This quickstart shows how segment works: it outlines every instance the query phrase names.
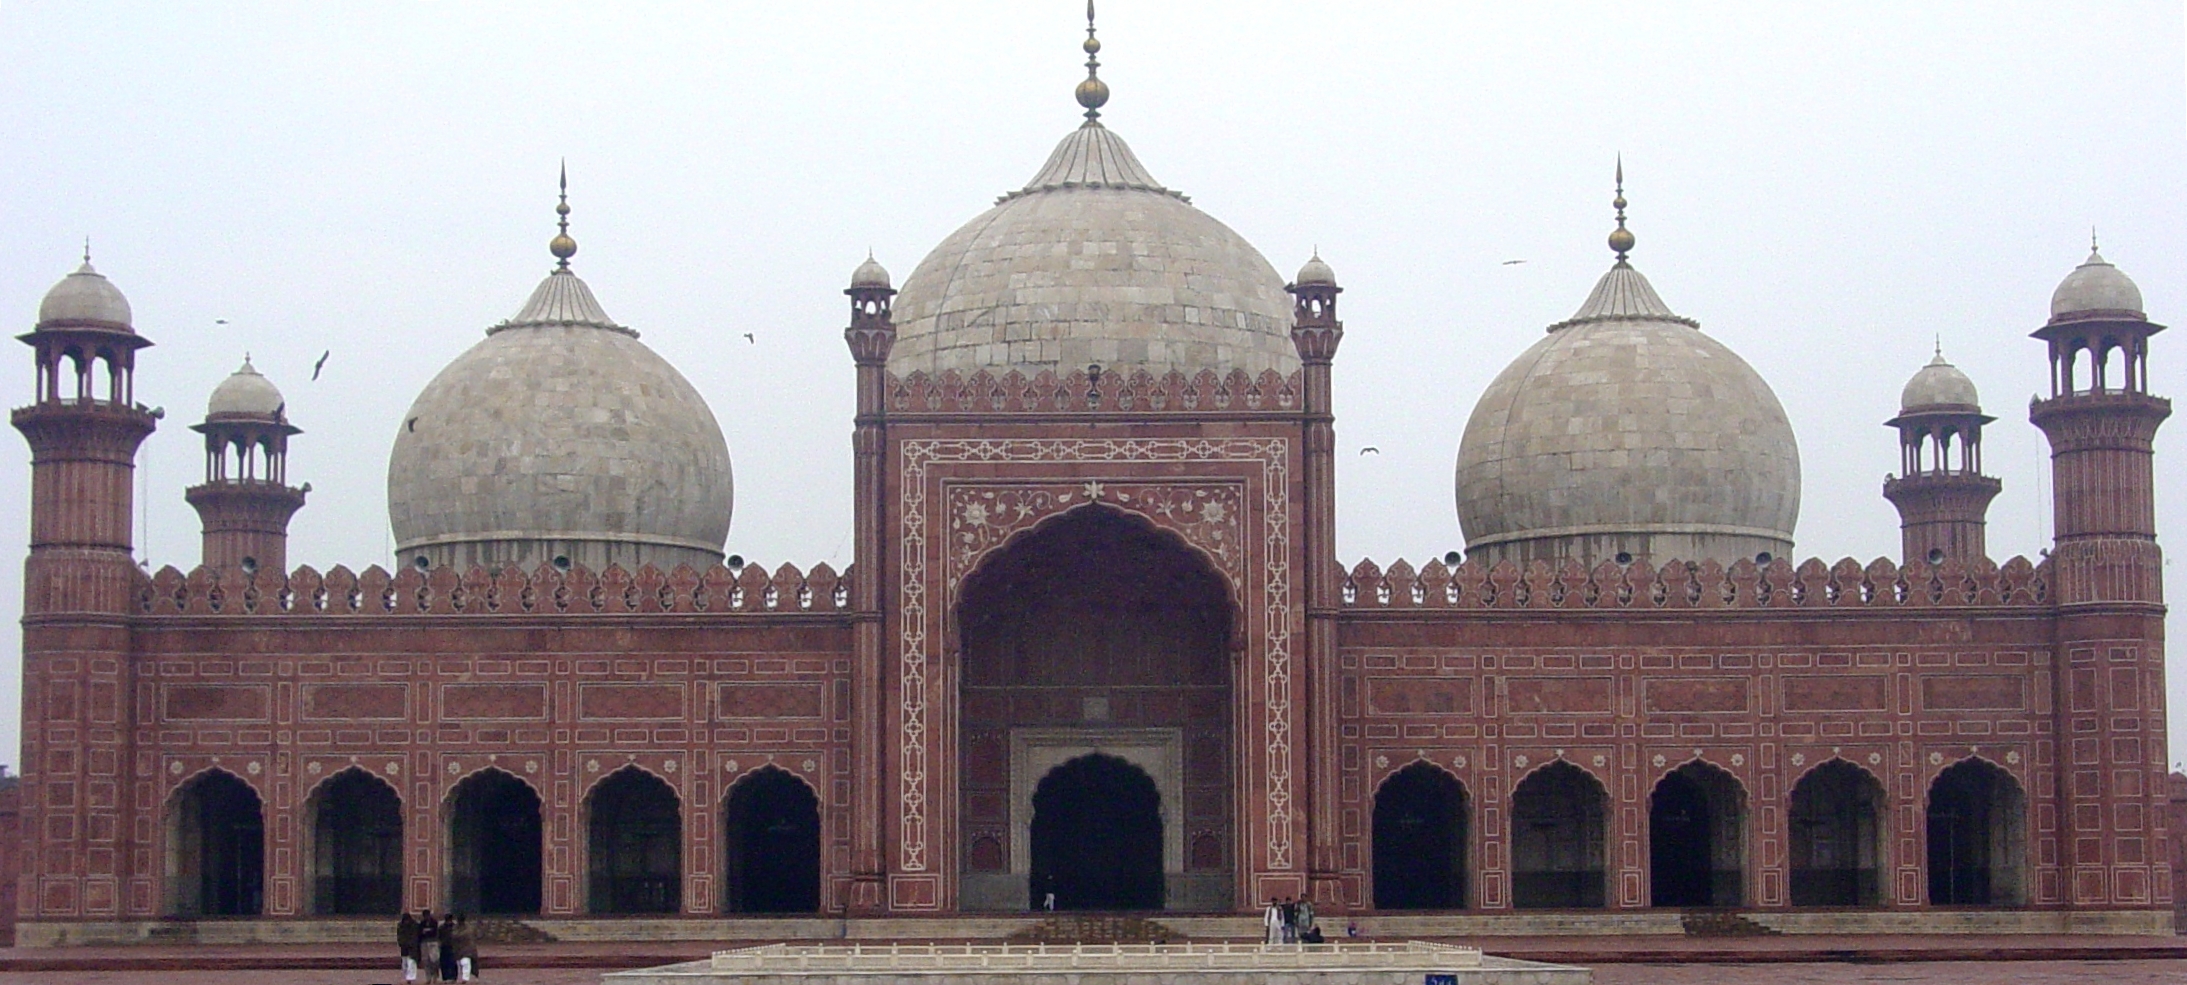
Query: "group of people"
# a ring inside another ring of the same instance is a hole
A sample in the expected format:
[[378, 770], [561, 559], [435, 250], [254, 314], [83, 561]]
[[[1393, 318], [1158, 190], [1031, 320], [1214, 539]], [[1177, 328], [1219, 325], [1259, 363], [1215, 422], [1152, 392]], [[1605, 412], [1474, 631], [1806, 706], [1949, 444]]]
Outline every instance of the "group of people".
[[427, 982], [470, 982], [477, 973], [478, 962], [475, 937], [463, 914], [454, 914], [443, 920], [436, 919], [429, 909], [421, 909], [415, 916], [405, 911], [398, 921], [396, 931], [405, 983], [417, 983], [422, 970]]
[[1322, 943], [1326, 940], [1316, 921], [1313, 905], [1309, 899], [1271, 898], [1264, 912], [1265, 943], [1273, 944], [1308, 943]]

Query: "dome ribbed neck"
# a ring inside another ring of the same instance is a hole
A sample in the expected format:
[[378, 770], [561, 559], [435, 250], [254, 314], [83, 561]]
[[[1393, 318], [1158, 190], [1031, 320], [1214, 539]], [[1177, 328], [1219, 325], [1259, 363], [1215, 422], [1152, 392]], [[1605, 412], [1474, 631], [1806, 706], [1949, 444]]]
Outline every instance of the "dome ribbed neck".
[[1660, 297], [1647, 279], [1627, 262], [1619, 260], [1599, 281], [1583, 304], [1571, 317], [1547, 328], [1552, 333], [1571, 327], [1605, 321], [1663, 321], [1698, 328], [1698, 321], [1675, 314]]
[[1139, 161], [1122, 138], [1095, 121], [1089, 120], [1059, 143], [1044, 166], [1022, 189], [1000, 196], [998, 203], [1035, 193], [1072, 188], [1114, 188], [1149, 191], [1189, 201], [1188, 196], [1162, 186]]
[[486, 330], [488, 335], [515, 328], [565, 326], [598, 328], [623, 333], [635, 338], [639, 334], [634, 330], [613, 322], [583, 280], [566, 268], [559, 268], [550, 273], [535, 289], [519, 312], [511, 318]]

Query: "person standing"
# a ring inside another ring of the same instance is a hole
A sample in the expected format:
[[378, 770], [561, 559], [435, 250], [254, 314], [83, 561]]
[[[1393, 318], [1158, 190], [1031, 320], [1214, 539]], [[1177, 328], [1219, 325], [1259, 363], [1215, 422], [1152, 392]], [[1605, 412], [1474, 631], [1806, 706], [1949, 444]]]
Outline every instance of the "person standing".
[[1297, 907], [1296, 903], [1291, 897], [1285, 897], [1280, 906], [1280, 924], [1283, 943], [1298, 943]]
[[1269, 944], [1281, 943], [1282, 938], [1282, 913], [1280, 903], [1276, 898], [1272, 897], [1264, 911], [1264, 943]]
[[439, 938], [440, 924], [427, 908], [420, 908], [420, 966], [427, 982], [440, 982], [439, 961], [441, 942]]
[[396, 926], [396, 933], [404, 982], [408, 985], [417, 982], [421, 940], [419, 919], [404, 910]]
[[453, 914], [442, 922], [440, 930], [441, 951], [438, 966], [440, 980], [444, 982], [458, 981], [458, 963], [463, 934], [461, 914]]
[[1317, 941], [1307, 941], [1308, 935], [1318, 938], [1319, 934], [1315, 932], [1316, 923], [1314, 910], [1309, 897], [1303, 896], [1297, 902], [1295, 925], [1300, 941], [1315, 942]]
[[449, 981], [468, 982], [472, 977], [475, 954], [475, 945], [471, 929], [464, 914], [456, 913], [443, 926], [443, 952], [442, 965], [444, 978]]

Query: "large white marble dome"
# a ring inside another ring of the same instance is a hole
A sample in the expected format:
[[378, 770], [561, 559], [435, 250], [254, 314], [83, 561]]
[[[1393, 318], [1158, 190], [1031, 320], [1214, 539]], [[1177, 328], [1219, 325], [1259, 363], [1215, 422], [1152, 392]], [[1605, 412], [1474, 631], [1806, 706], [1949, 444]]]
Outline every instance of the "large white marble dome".
[[1457, 507], [1469, 555], [1486, 562], [1576, 559], [1589, 564], [1622, 558], [1656, 563], [1789, 555], [1800, 499], [1799, 451], [1786, 414], [1769, 386], [1742, 358], [1666, 306], [1646, 279], [1621, 257], [1577, 312], [1516, 358], [1481, 395], [1464, 432], [1456, 472]]
[[1274, 371], [1289, 374], [1299, 363], [1289, 332], [1292, 307], [1281, 277], [1262, 255], [1238, 234], [1153, 178], [1119, 136], [1091, 119], [1059, 144], [1044, 167], [1021, 189], [1003, 196], [996, 206], [967, 223], [928, 254], [905, 281], [893, 309], [899, 333], [888, 363], [893, 373], [1072, 371], [1098, 364], [1105, 371]]
[[[578, 564], [597, 570], [610, 563], [708, 566], [721, 560], [733, 502], [731, 461], [721, 429], [703, 398], [675, 368], [607, 315], [586, 285], [565, 264], [549, 274], [514, 318], [488, 329], [487, 336], [444, 368], [417, 398], [400, 423], [388, 471], [389, 506], [399, 561], [436, 566]], [[574, 253], [576, 244], [558, 236], [556, 254]]]

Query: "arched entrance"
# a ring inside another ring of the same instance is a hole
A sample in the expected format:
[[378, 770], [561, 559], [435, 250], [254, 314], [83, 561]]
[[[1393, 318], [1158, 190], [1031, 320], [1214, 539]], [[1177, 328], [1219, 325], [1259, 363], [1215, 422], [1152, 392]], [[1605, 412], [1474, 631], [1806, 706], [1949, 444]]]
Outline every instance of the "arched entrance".
[[1650, 798], [1651, 905], [1659, 907], [1729, 907], [1741, 904], [1744, 861], [1744, 793], [1735, 777], [1717, 767], [1698, 761], [1683, 765], [1660, 779]]
[[451, 911], [485, 914], [537, 914], [542, 906], [542, 828], [540, 799], [530, 787], [507, 772], [491, 768], [463, 780], [450, 795], [447, 906]]
[[1415, 763], [1390, 776], [1376, 793], [1373, 814], [1373, 851], [1374, 907], [1381, 910], [1454, 909], [1465, 907], [1468, 824], [1468, 804], [1463, 786], [1450, 774], [1427, 763]]
[[673, 913], [681, 910], [681, 821], [679, 797], [662, 779], [634, 767], [626, 767], [596, 785], [587, 800], [588, 911], [597, 914], [636, 913]]
[[820, 902], [820, 819], [817, 799], [809, 787], [784, 770], [767, 766], [745, 776], [731, 788], [723, 809], [725, 878], [724, 910], [733, 913], [817, 913]]
[[1056, 799], [1046, 812], [1027, 804], [1050, 765], [1106, 750], [1152, 777], [1156, 799], [1155, 876], [1146, 886], [1131, 876], [1131, 888], [1069, 890], [1079, 906], [1110, 905], [1218, 912], [1232, 908], [1234, 857], [1231, 718], [1232, 608], [1227, 582], [1201, 555], [1144, 520], [1103, 506], [1087, 506], [1051, 519], [999, 549], [964, 581], [955, 612], [962, 653], [960, 738], [962, 896], [967, 910], [1019, 910], [1043, 898], [1043, 880], [1061, 870], [1035, 869], [1034, 815], [1050, 832], [1086, 829], [1086, 823], [1054, 813], [1081, 809], [1079, 799]]
[[254, 916], [262, 914], [264, 895], [264, 828], [261, 799], [249, 785], [231, 773], [214, 769], [192, 781], [178, 792], [168, 820], [168, 912], [186, 916]]
[[1513, 906], [1520, 908], [1599, 908], [1605, 905], [1605, 828], [1606, 792], [1600, 783], [1585, 771], [1560, 760], [1525, 777], [1511, 796]]
[[307, 809], [310, 834], [309, 859], [311, 913], [326, 915], [396, 914], [402, 910], [402, 820], [399, 796], [389, 785], [360, 769], [349, 768], [329, 779], [315, 792]]
[[1056, 909], [1083, 910], [1161, 909], [1164, 898], [1161, 804], [1154, 782], [1144, 771], [1120, 758], [1095, 753], [1066, 762], [1043, 777], [1034, 793], [1031, 826], [1031, 905], [1040, 906], [1047, 892], [1054, 892]]
[[1927, 844], [1930, 902], [1934, 905], [2010, 905], [2022, 902], [2021, 860], [2025, 851], [2023, 797], [2017, 782], [2000, 768], [1982, 759], [1968, 759], [1942, 771], [1930, 786], [1927, 816]]
[[1873, 906], [1881, 904], [1883, 788], [1872, 775], [1846, 761], [1834, 759], [1816, 767], [1798, 781], [1790, 797], [1789, 823], [1791, 904], [1797, 906]]

